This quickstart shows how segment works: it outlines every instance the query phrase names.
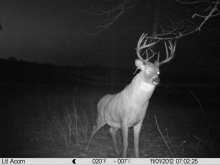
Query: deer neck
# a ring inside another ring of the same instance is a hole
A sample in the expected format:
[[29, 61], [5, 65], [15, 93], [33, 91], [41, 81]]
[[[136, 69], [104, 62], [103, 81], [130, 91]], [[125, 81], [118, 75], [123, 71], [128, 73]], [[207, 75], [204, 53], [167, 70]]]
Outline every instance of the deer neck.
[[134, 102], [138, 103], [139, 104], [145, 105], [148, 102], [152, 95], [154, 91], [155, 87], [156, 86], [145, 82], [143, 76], [143, 74], [141, 72], [135, 76], [132, 81], [130, 85], [130, 88], [131, 86], [133, 92], [132, 95]]

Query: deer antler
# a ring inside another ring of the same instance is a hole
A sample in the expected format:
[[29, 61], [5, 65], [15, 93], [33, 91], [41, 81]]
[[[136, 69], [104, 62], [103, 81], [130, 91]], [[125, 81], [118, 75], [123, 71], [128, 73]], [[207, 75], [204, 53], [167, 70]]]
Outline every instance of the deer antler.
[[[149, 61], [149, 59], [153, 57], [155, 54], [151, 49], [148, 49], [156, 43], [157, 42], [154, 42], [147, 44], [148, 38], [146, 36], [148, 35], [143, 33], [139, 39], [137, 46], [136, 51], [138, 57], [141, 61], [145, 62]], [[147, 56], [146, 59], [143, 58], [141, 54], [141, 50], [145, 48], [147, 48], [147, 50], [145, 52]], [[148, 57], [148, 50], [152, 51], [153, 53], [154, 54], [150, 57]], [[145, 42], [144, 40], [145, 38]]]
[[[166, 59], [160, 62], [159, 61], [159, 56], [158, 59], [158, 65], [161, 65], [168, 62], [174, 57], [176, 45], [176, 40], [173, 45], [171, 40], [167, 41], [169, 42], [169, 45], [167, 49], [167, 45], [165, 41], [164, 44], [165, 42], [166, 54]], [[170, 53], [170, 55], [168, 49], [169, 47]]]
[[[147, 62], [156, 54], [158, 55], [157, 62], [158, 65], [161, 65], [168, 62], [174, 57], [176, 45], [176, 40], [173, 45], [172, 40], [167, 41], [169, 42], [169, 45], [168, 48], [166, 42], [163, 43], [165, 43], [166, 53], [166, 59], [160, 62], [159, 63], [160, 53], [156, 53], [149, 47], [151, 47], [157, 43], [158, 41], [153, 42], [149, 43], [147, 43], [149, 38], [146, 36], [148, 35], [143, 33], [140, 38], [137, 44], [136, 52], [139, 59], [144, 62]], [[141, 54], [141, 51], [146, 48], [146, 51], [143, 53], [146, 53], [146, 59], [143, 58]], [[154, 54], [150, 56], [148, 56], [148, 51], [150, 51]]]

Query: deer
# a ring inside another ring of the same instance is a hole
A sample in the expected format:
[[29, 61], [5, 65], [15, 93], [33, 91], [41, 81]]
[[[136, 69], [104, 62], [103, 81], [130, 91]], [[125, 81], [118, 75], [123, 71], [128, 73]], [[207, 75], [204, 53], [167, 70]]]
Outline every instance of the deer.
[[[169, 45], [167, 49], [167, 43], [164, 40], [166, 51], [166, 57], [164, 61], [159, 62], [160, 53], [154, 53], [148, 57], [148, 50], [152, 51], [150, 48], [157, 43], [157, 41], [148, 43], [148, 39], [147, 34], [143, 33], [140, 38], [137, 44], [136, 52], [138, 57], [135, 61], [135, 65], [140, 71], [132, 80], [130, 84], [125, 87], [121, 92], [112, 95], [108, 94], [101, 98], [97, 105], [97, 118], [96, 123], [93, 127], [92, 133], [85, 150], [87, 153], [91, 141], [96, 132], [106, 124], [110, 125], [110, 131], [113, 141], [116, 154], [120, 156], [120, 153], [117, 146], [116, 133], [120, 128], [122, 132], [123, 142], [123, 156], [125, 159], [128, 145], [128, 131], [130, 127], [133, 127], [134, 139], [134, 143], [135, 157], [138, 158], [139, 156], [139, 137], [143, 120], [145, 117], [150, 99], [156, 87], [160, 81], [159, 76], [160, 72], [159, 70], [159, 66], [170, 61], [174, 56], [176, 45], [176, 40], [173, 45], [171, 40], [168, 41]], [[155, 54], [159, 55], [158, 56], [154, 63], [148, 62]], [[143, 58], [143, 53], [142, 53], [145, 48], [146, 58]]]

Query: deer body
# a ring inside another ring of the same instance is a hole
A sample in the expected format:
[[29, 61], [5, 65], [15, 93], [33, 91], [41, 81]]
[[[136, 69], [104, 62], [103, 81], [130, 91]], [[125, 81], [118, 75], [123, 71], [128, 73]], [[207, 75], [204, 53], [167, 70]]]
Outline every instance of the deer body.
[[[93, 127], [92, 134], [86, 147], [86, 151], [88, 151], [89, 145], [95, 133], [102, 127], [107, 124], [111, 127], [110, 131], [114, 144], [115, 148], [115, 152], [119, 155], [121, 155], [117, 147], [116, 135], [116, 131], [120, 129], [122, 130], [123, 140], [123, 157], [126, 157], [127, 150], [128, 144], [128, 131], [129, 127], [133, 127], [134, 133], [134, 141], [135, 157], [139, 157], [139, 136], [143, 120], [146, 114], [147, 108], [151, 97], [153, 93], [155, 88], [159, 83], [159, 65], [168, 61], [172, 58], [167, 56], [167, 58], [163, 62], [159, 63], [159, 57], [154, 63], [148, 62], [149, 58], [144, 61], [140, 54], [141, 49], [152, 46], [155, 43], [146, 44], [147, 41], [143, 41], [146, 35], [142, 35], [138, 43], [137, 50], [137, 54], [139, 58], [135, 62], [136, 67], [141, 70], [133, 79], [131, 83], [124, 88], [120, 93], [112, 95], [108, 94], [101, 98], [97, 105], [98, 109], [98, 114], [97, 118], [96, 123]], [[170, 41], [171, 56], [174, 55], [175, 45], [173, 48]], [[165, 43], [167, 55], [168, 53], [168, 51]], [[141, 46], [143, 42], [144, 44]]]
[[154, 91], [155, 87], [159, 82], [159, 78], [158, 76], [159, 72], [159, 68], [149, 63], [145, 64], [141, 60], [136, 60], [136, 66], [142, 71], [136, 75], [128, 86], [126, 86], [124, 90], [117, 94], [111, 95], [107, 94], [99, 101], [97, 106], [98, 108], [98, 113], [97, 122], [93, 129], [92, 135], [86, 148], [88, 150], [89, 145], [95, 133], [103, 126], [107, 124], [111, 127], [110, 132], [112, 136], [116, 152], [119, 156], [120, 153], [117, 147], [116, 136], [115, 134], [118, 129], [122, 129], [123, 141], [124, 150], [123, 151], [123, 157], [126, 157], [127, 148], [128, 144], [128, 127], [134, 127], [134, 138], [135, 156], [139, 158], [139, 135], [144, 117], [145, 117], [149, 101], [150, 98]]
[[146, 84], [140, 80], [139, 80], [141, 76], [140, 73], [139, 74], [135, 76], [131, 84], [128, 85], [124, 90], [117, 94], [113, 95], [106, 95], [99, 101], [98, 106], [98, 113], [101, 113], [107, 124], [113, 127], [120, 129], [121, 129], [122, 122], [123, 123], [130, 127], [137, 124], [137, 123], [142, 122], [145, 116], [150, 97], [151, 97], [155, 88], [155, 85]]

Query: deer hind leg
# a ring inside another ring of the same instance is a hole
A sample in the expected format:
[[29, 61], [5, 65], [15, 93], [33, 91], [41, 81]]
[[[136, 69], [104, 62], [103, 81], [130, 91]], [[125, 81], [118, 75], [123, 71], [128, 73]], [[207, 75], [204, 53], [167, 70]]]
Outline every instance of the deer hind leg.
[[87, 152], [91, 141], [96, 132], [107, 123], [105, 121], [103, 118], [99, 113], [98, 116], [97, 120], [96, 125], [93, 126], [93, 130], [91, 136], [87, 145], [85, 149], [86, 153]]
[[122, 124], [122, 128], [123, 142], [123, 157], [126, 158], [127, 149], [128, 145], [128, 126], [126, 124]]
[[111, 127], [110, 130], [110, 131], [113, 141], [115, 149], [115, 153], [116, 151], [117, 155], [120, 155], [120, 153], [117, 146], [117, 142], [116, 133], [118, 129], [119, 128], [115, 128]]
[[134, 129], [134, 142], [135, 156], [137, 158], [139, 158], [139, 136], [142, 124], [142, 122], [140, 122], [133, 127]]

